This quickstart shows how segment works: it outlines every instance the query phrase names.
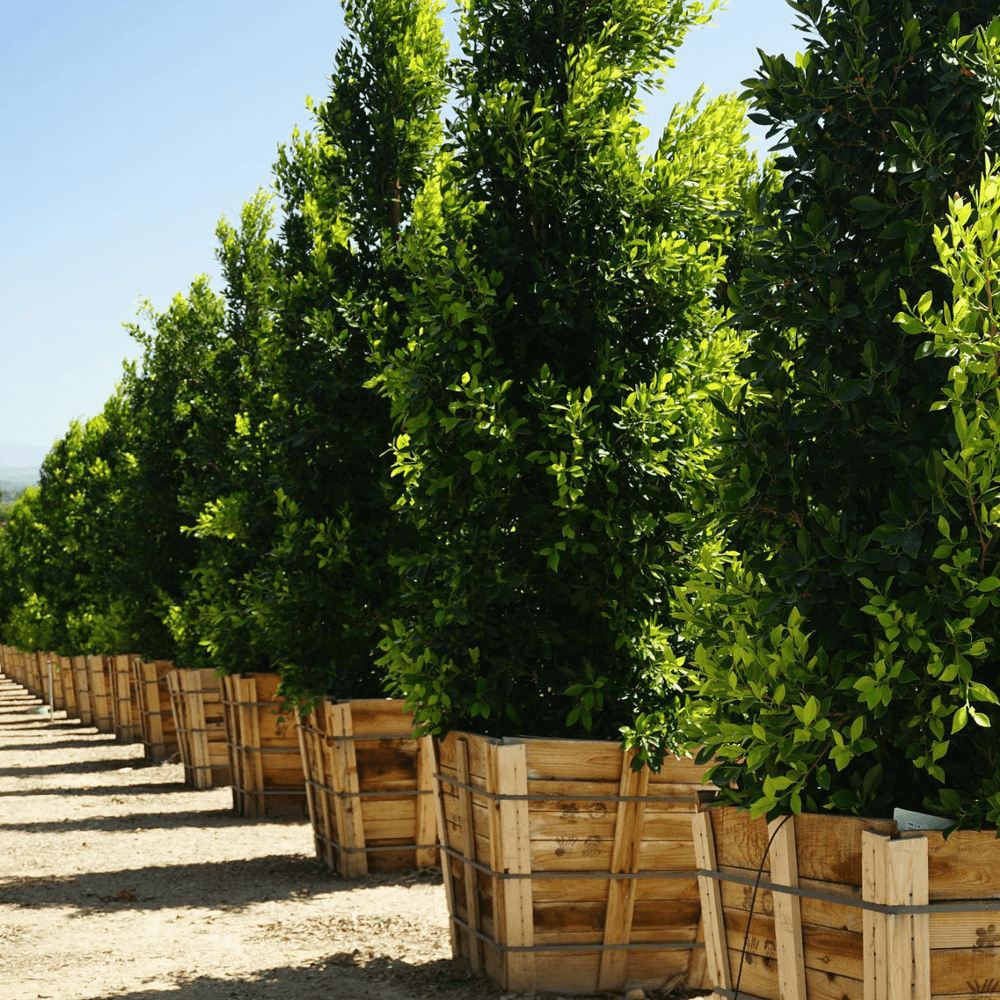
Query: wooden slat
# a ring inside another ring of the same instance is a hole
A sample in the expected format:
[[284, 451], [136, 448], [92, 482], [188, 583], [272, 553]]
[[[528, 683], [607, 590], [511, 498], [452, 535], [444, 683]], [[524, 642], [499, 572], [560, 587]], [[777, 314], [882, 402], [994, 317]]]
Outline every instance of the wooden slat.
[[[506, 796], [527, 796], [527, 757], [524, 744], [517, 744], [489, 747], [486, 753], [490, 790], [506, 798], [490, 800], [490, 837], [493, 850], [492, 870], [502, 873], [531, 875], [532, 867], [530, 844], [530, 828], [527, 802]], [[531, 879], [501, 879], [494, 887], [494, 918], [502, 929], [502, 943], [509, 947], [531, 947], [534, 943]], [[530, 952], [507, 952], [503, 988], [516, 992], [528, 992], [535, 988], [535, 955]], [[498, 899], [500, 903], [500, 912], [496, 913]]]
[[77, 708], [78, 716], [84, 725], [91, 725], [93, 721], [89, 687], [89, 680], [85, 656], [76, 656], [71, 659], [77, 698]]
[[[618, 802], [614, 838], [609, 870], [612, 874], [633, 873], [638, 871], [640, 846], [643, 839], [643, 825], [645, 814], [645, 803], [633, 801]], [[607, 907], [603, 939], [605, 945], [628, 944], [631, 939], [632, 919], [635, 902], [633, 880], [611, 879], [608, 884]], [[597, 989], [601, 991], [622, 990], [627, 985], [628, 955], [623, 951], [608, 950], [601, 953]], [[619, 794], [624, 798], [636, 798], [646, 794], [649, 781], [649, 768], [634, 773], [631, 765], [636, 752], [619, 753], [621, 760]]]
[[[721, 895], [718, 881], [705, 876], [699, 876], [699, 886], [704, 926], [707, 965], [709, 981], [706, 988], [732, 990]], [[712, 821], [708, 812], [695, 812], [692, 817], [692, 824], [695, 852], [698, 869], [717, 872], [716, 847]]]
[[70, 658], [65, 656], [58, 656], [59, 670], [62, 677], [62, 683], [65, 700], [65, 709], [68, 717], [78, 718], [76, 687]]
[[[930, 940], [927, 914], [903, 915], [866, 912], [864, 917], [865, 991], [866, 1000], [929, 1000], [931, 993]], [[928, 900], [928, 860], [927, 841], [924, 837], [892, 841], [887, 837], [867, 832], [863, 837], [864, 867], [863, 896], [865, 900], [891, 906], [927, 905]]]
[[[476, 881], [476, 871], [466, 863], [463, 867], [464, 886], [469, 929], [467, 936], [468, 957], [473, 971], [481, 970], [483, 963], [482, 943], [476, 934], [480, 929], [480, 897]], [[472, 804], [472, 793], [466, 788], [458, 788], [458, 795], [461, 811], [461, 819], [458, 830], [462, 856], [467, 859], [476, 859], [475, 834]], [[448, 742], [455, 755], [456, 779], [462, 785], [470, 784], [469, 753], [469, 740], [459, 737]], [[495, 883], [491, 888], [495, 894], [496, 888]]]
[[361, 800], [357, 797], [360, 791], [355, 745], [349, 737], [353, 735], [353, 723], [350, 703], [339, 703], [329, 706], [328, 721], [330, 737], [340, 737], [331, 741], [335, 773], [335, 786], [340, 793], [349, 797], [341, 800], [343, 805], [338, 815], [339, 824], [338, 831], [340, 844], [339, 859], [339, 871], [346, 877], [358, 877], [368, 873], [368, 859], [364, 849], [366, 844]]
[[[420, 794], [416, 798], [416, 821], [415, 840], [417, 845], [433, 845], [437, 843], [437, 820], [433, 791], [434, 755], [433, 738], [429, 736], [420, 738], [417, 762], [417, 790]], [[434, 867], [438, 852], [432, 847], [424, 847], [417, 850], [415, 861], [418, 869], [426, 869]]]
[[[806, 1000], [805, 967], [800, 902], [798, 897], [782, 893], [775, 893], [773, 902], [776, 942], [781, 1000]], [[796, 853], [795, 824], [793, 817], [788, 816], [773, 821], [769, 826], [772, 881], [777, 885], [798, 888], [798, 867]]]

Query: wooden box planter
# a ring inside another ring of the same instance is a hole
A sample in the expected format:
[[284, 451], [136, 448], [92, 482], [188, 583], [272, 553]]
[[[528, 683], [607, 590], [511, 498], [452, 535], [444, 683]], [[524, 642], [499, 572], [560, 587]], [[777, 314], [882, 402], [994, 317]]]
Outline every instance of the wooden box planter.
[[167, 676], [174, 668], [171, 661], [145, 661], [134, 659], [132, 665], [134, 673], [141, 743], [145, 744], [145, 759], [154, 763], [161, 763], [178, 754], [179, 748], [171, 704]]
[[142, 735], [139, 714], [135, 664], [142, 661], [139, 657], [127, 655], [116, 655], [110, 659], [110, 676], [112, 712], [114, 731], [117, 739], [124, 743], [142, 742]]
[[632, 770], [633, 755], [605, 742], [531, 739], [504, 741], [455, 732], [439, 743], [435, 785], [446, 894], [450, 912], [453, 950], [509, 992], [556, 990], [562, 993], [588, 993], [636, 988], [657, 989], [672, 982], [701, 988], [704, 978], [704, 948], [700, 940], [700, 903], [691, 824], [704, 771], [688, 759], [668, 758], [659, 774]]
[[48, 674], [51, 667], [51, 704], [53, 711], [65, 711], [67, 707], [59, 656], [55, 652], [39, 653], [42, 668], [45, 673], [47, 695], [48, 699]]
[[222, 700], [222, 682], [210, 668], [194, 670], [173, 670], [167, 677], [176, 731], [186, 783], [197, 789], [231, 785], [231, 772], [224, 710]]
[[85, 656], [74, 656], [71, 661], [71, 667], [73, 675], [73, 682], [76, 695], [76, 713], [82, 724], [87, 725], [93, 725], [93, 718], [89, 682], [89, 673]]
[[[892, 821], [813, 815], [766, 823], [729, 808], [709, 811], [694, 817], [699, 862], [708, 874], [701, 877], [709, 987], [725, 997], [739, 987], [740, 995], [772, 1000], [928, 1000], [932, 997], [993, 997], [1000, 991], [1000, 921], [993, 914], [1000, 911], [1000, 846], [994, 832], [957, 832], [946, 840], [937, 831], [898, 834]], [[762, 882], [750, 914], [754, 880], [762, 868]], [[773, 834], [766, 862], [763, 854]]]
[[75, 681], [71, 658], [64, 656], [58, 656], [58, 667], [67, 718], [79, 718]]
[[306, 718], [300, 720], [298, 733], [317, 857], [346, 877], [358, 877], [369, 873], [430, 868], [438, 864], [437, 829], [433, 791], [434, 752], [432, 738], [413, 739], [412, 714], [404, 711], [402, 699], [361, 699], [341, 701], [325, 700]]
[[114, 725], [112, 705], [111, 673], [108, 657], [101, 655], [91, 655], [86, 658], [92, 722], [99, 732], [114, 733]]
[[223, 677], [223, 695], [234, 804], [237, 814], [249, 818], [273, 817], [298, 818], [307, 815], [305, 783], [295, 717], [280, 712], [282, 702], [278, 694], [280, 676], [273, 674], [243, 674]]

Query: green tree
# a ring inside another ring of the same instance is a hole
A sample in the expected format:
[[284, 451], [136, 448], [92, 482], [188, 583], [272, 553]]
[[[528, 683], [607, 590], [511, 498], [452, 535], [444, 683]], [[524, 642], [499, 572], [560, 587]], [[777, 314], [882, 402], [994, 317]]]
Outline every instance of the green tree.
[[395, 469], [403, 490], [397, 506], [419, 534], [419, 545], [399, 559], [406, 583], [405, 600], [383, 645], [383, 665], [428, 732], [469, 725], [481, 731], [612, 735], [641, 714], [673, 713], [682, 670], [670, 653], [666, 603], [684, 559], [684, 538], [667, 516], [683, 509], [710, 453], [711, 417], [704, 399], [713, 379], [723, 380], [739, 342], [723, 330], [710, 295], [721, 274], [723, 242], [753, 164], [743, 149], [743, 108], [734, 98], [677, 107], [652, 157], [643, 154], [640, 93], [655, 88], [687, 30], [708, 18], [697, 3], [528, 2], [498, 6], [471, 0], [463, 5], [458, 90], [450, 148], [400, 244], [411, 276], [404, 312], [376, 340], [377, 382], [393, 404]]
[[[761, 812], [826, 808], [883, 813], [894, 805], [940, 809], [977, 796], [982, 774], [995, 766], [962, 723], [976, 701], [994, 701], [996, 667], [968, 630], [983, 609], [961, 604], [937, 553], [943, 529], [956, 537], [975, 530], [976, 512], [947, 499], [945, 461], [954, 448], [955, 424], [939, 406], [949, 375], [929, 333], [913, 338], [895, 319], [901, 301], [945, 304], [952, 285], [939, 271], [933, 236], [953, 193], [974, 190], [1000, 135], [995, 116], [997, 35], [994, 3], [908, 0], [875, 6], [861, 0], [792, 0], [809, 42], [795, 61], [763, 55], [759, 76], [748, 84], [753, 118], [782, 139], [782, 186], [756, 205], [764, 231], [739, 294], [739, 319], [756, 331], [740, 370], [746, 380], [740, 392], [720, 402], [729, 425], [716, 532], [730, 537], [729, 553], [705, 550], [703, 571], [689, 586], [683, 614], [691, 635], [702, 639], [697, 662], [706, 674], [697, 740], [730, 763], [714, 772], [724, 794]], [[952, 791], [946, 801], [935, 796], [928, 776]]]
[[447, 88], [440, 4], [423, 0], [379, 0], [344, 4], [348, 36], [338, 50], [330, 95], [315, 109], [316, 129], [282, 148], [274, 173], [283, 208], [276, 240], [265, 240], [262, 227], [240, 253], [240, 260], [267, 260], [267, 320], [250, 329], [259, 377], [243, 381], [232, 451], [241, 455], [223, 492], [206, 497], [196, 532], [207, 548], [193, 595], [196, 620], [188, 628], [222, 669], [245, 669], [254, 661], [281, 672], [286, 697], [306, 700], [329, 692], [343, 697], [381, 694], [383, 674], [373, 666], [382, 623], [398, 589], [398, 575], [388, 560], [406, 531], [391, 509], [387, 449], [391, 434], [389, 404], [364, 385], [370, 375], [367, 327], [375, 302], [386, 303], [401, 284], [394, 250], [441, 142], [439, 110]]

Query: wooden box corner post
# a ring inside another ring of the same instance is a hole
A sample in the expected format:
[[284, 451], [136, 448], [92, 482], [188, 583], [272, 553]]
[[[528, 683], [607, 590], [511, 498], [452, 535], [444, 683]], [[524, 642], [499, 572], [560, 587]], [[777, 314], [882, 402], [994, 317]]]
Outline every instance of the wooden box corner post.
[[83, 725], [92, 725], [94, 720], [91, 700], [88, 669], [85, 656], [74, 656], [71, 660], [77, 701], [77, 715]]
[[58, 668], [61, 679], [61, 685], [65, 702], [65, 709], [67, 718], [79, 718], [78, 704], [74, 673], [70, 657], [59, 655], [58, 660]]
[[172, 661], [144, 661], [136, 658], [133, 662], [141, 738], [144, 745], [146, 759], [154, 763], [164, 763], [179, 752], [170, 699], [167, 676], [174, 668]]
[[[881, 912], [866, 909], [863, 915], [865, 1000], [931, 1000], [929, 917], [927, 913], [905, 913]], [[894, 840], [887, 836], [865, 831], [862, 838], [863, 864], [862, 898], [865, 902], [891, 908], [927, 906], [929, 899], [928, 842], [924, 837]]]
[[168, 675], [171, 703], [186, 783], [197, 789], [228, 785], [232, 782], [222, 701], [222, 683], [210, 668], [175, 670]]
[[233, 808], [239, 815], [250, 818], [301, 816], [308, 813], [304, 772], [297, 726], [279, 714], [282, 702], [278, 694], [281, 678], [275, 674], [237, 674], [222, 677], [222, 692], [233, 795]]
[[433, 747], [429, 736], [416, 741], [412, 735], [412, 714], [405, 711], [401, 699], [360, 699], [337, 701], [327, 698], [299, 725], [299, 738], [317, 857], [346, 877], [358, 877], [373, 871], [397, 871], [432, 867], [436, 861], [437, 829], [432, 785]]
[[134, 664], [141, 661], [139, 657], [127, 655], [117, 655], [111, 658], [110, 669], [111, 700], [114, 731], [117, 739], [124, 743], [142, 742], [142, 734], [139, 718], [138, 697]]
[[92, 718], [94, 726], [102, 733], [114, 733], [114, 728], [109, 663], [109, 659], [102, 655], [90, 655], [86, 659]]

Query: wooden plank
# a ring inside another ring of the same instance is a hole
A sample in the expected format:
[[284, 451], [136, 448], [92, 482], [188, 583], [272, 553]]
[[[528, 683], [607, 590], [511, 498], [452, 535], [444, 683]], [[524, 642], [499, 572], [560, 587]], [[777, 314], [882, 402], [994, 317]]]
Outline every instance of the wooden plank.
[[[844, 897], [845, 905], [804, 897], [800, 899], [802, 926], [810, 925], [862, 933], [862, 908], [849, 905], [852, 900], [861, 901], [861, 889], [799, 878], [799, 888]], [[753, 886], [738, 883], [721, 882], [723, 905], [727, 912], [734, 910], [748, 910], [753, 893]], [[773, 896], [767, 889], [760, 888], [756, 896], [755, 912], [773, 914]], [[756, 873], [720, 865], [720, 873], [755, 878]]]
[[268, 685], [255, 674], [239, 678], [238, 687], [241, 702], [239, 712], [243, 738], [244, 753], [248, 756], [248, 772], [252, 780], [249, 790], [250, 809], [249, 816], [260, 817], [266, 815], [267, 805], [265, 797], [262, 793], [265, 789], [265, 779], [261, 748], [261, 739], [260, 718], [262, 713], [258, 703], [268, 699]]
[[[833, 817], [821, 814], [802, 814], [795, 819], [799, 861], [799, 877], [858, 887], [862, 884], [861, 856], [861, 837], [865, 830], [893, 836], [897, 831], [895, 822], [853, 817]], [[721, 865], [743, 868], [756, 873], [764, 859], [763, 872], [770, 874], [770, 858], [765, 858], [768, 840], [767, 824], [763, 818], [752, 820], [747, 814], [729, 806], [709, 809]]]
[[[907, 914], [886, 916], [891, 951], [889, 961], [890, 1000], [931, 1000], [928, 914]], [[889, 841], [887, 847], [887, 893], [889, 905], [916, 906], [927, 905], [929, 894], [928, 859], [928, 843], [925, 837], [903, 840]]]
[[[805, 967], [800, 902], [798, 897], [779, 892], [774, 894], [773, 907], [781, 1000], [806, 1000]], [[774, 884], [798, 888], [798, 871], [794, 817], [788, 816], [774, 820], [767, 828], [771, 839], [771, 873]]]
[[65, 656], [59, 656], [58, 660], [65, 702], [65, 710], [68, 717], [78, 718], [77, 698], [71, 659]]
[[[721, 894], [718, 881], [705, 875], [698, 878], [704, 926], [708, 980], [706, 988], [714, 990], [732, 990], [729, 965]], [[717, 863], [713, 822], [709, 812], [698, 812], [692, 815], [692, 826], [697, 867], [701, 870], [717, 871]]]
[[963, 996], [968, 1000], [979, 1000], [991, 994], [1000, 994], [1000, 948], [984, 948], [953, 950], [936, 950], [930, 952], [930, 975], [934, 996]]
[[338, 861], [340, 873], [346, 877], [358, 877], [368, 873], [368, 858], [364, 850], [366, 843], [361, 802], [357, 796], [360, 790], [357, 762], [354, 743], [349, 738], [353, 733], [351, 706], [349, 702], [330, 705], [327, 717], [330, 737], [339, 738], [329, 740], [334, 764], [335, 786], [340, 793], [349, 797], [340, 799], [344, 803], [338, 814], [338, 819], [342, 824], [337, 830], [340, 847]]
[[[437, 845], [437, 821], [434, 796], [434, 755], [433, 738], [429, 736], [420, 738], [417, 762], [417, 787], [418, 795], [416, 801], [416, 819], [415, 840], [417, 845]], [[415, 860], [418, 869], [426, 869], [434, 867], [438, 851], [432, 847], [418, 847]]]
[[996, 877], [1000, 869], [1000, 842], [993, 831], [974, 831], [958, 830], [945, 839], [940, 831], [925, 831], [902, 833], [900, 839], [925, 839], [928, 847], [929, 897], [931, 901], [943, 901], [961, 899], [1000, 899], [1000, 880]]
[[[640, 843], [642, 844], [645, 803], [632, 801], [618, 802], [614, 839], [609, 870], [613, 874], [633, 874], [638, 871]], [[632, 918], [635, 903], [633, 879], [610, 879], [607, 888], [607, 905], [603, 941], [604, 945], [621, 945], [630, 943]], [[617, 991], [626, 988], [627, 956], [625, 951], [603, 951], [600, 956], [597, 991]], [[639, 772], [634, 772], [631, 765], [636, 752], [619, 753], [621, 766], [619, 794], [623, 798], [642, 797], [647, 792], [649, 781], [649, 769], [645, 767]]]
[[[502, 746], [493, 745], [487, 748], [487, 765], [490, 790], [506, 798], [490, 800], [490, 838], [493, 856], [491, 866], [494, 872], [531, 875], [532, 867], [528, 802], [507, 796], [527, 796], [527, 757], [524, 744], [519, 743]], [[499, 879], [494, 886], [494, 918], [502, 934], [499, 942], [509, 947], [531, 947], [534, 943], [531, 885], [531, 879]], [[516, 992], [527, 992], [535, 989], [535, 955], [530, 952], [506, 952], [503, 988]]]
[[92, 725], [93, 719], [90, 696], [88, 674], [85, 656], [76, 656], [71, 659], [77, 697], [77, 709], [79, 718], [84, 725]]
[[428, 762], [433, 780], [433, 799], [437, 821], [438, 838], [442, 849], [438, 852], [449, 916], [449, 927], [453, 959], [459, 958], [461, 936], [452, 917], [456, 912], [456, 895], [454, 882], [452, 860], [443, 848], [455, 846], [446, 835], [445, 829], [443, 799], [441, 782], [432, 776], [440, 773], [440, 763], [438, 759], [439, 742], [432, 737], [430, 747], [430, 758]]
[[[866, 910], [863, 914], [864, 1000], [886, 1000], [888, 995], [886, 958], [887, 952], [886, 925], [875, 912]], [[866, 902], [883, 903], [886, 892], [885, 885], [885, 853], [884, 844], [889, 838], [884, 835], [868, 832], [862, 838], [862, 860], [863, 868], [862, 895]]]
[[[864, 975], [862, 935], [830, 928], [802, 925], [804, 969], [833, 973], [861, 980]], [[748, 921], [749, 914], [742, 910], [724, 912], [724, 917], [729, 947], [739, 952], [746, 939], [748, 952], [759, 956], [779, 959], [775, 926], [774, 915], [756, 914]]]
[[305, 779], [306, 803], [314, 840], [314, 850], [318, 859], [322, 860], [328, 867], [333, 868], [332, 849], [329, 822], [329, 799], [324, 771], [322, 750], [316, 729], [318, 721], [315, 708], [304, 721], [300, 720], [298, 735]]
[[[483, 955], [482, 942], [477, 936], [480, 929], [480, 896], [476, 882], [476, 872], [469, 864], [463, 864], [463, 877], [469, 929], [466, 935], [469, 961], [474, 972], [483, 967]], [[472, 793], [466, 788], [459, 787], [458, 792], [461, 811], [461, 820], [456, 831], [460, 839], [459, 848], [464, 859], [476, 859], [475, 834], [472, 805]], [[462, 785], [468, 785], [470, 781], [469, 764], [469, 739], [461, 736], [452, 742], [457, 781]], [[495, 893], [497, 887], [493, 884], [490, 891]]]

